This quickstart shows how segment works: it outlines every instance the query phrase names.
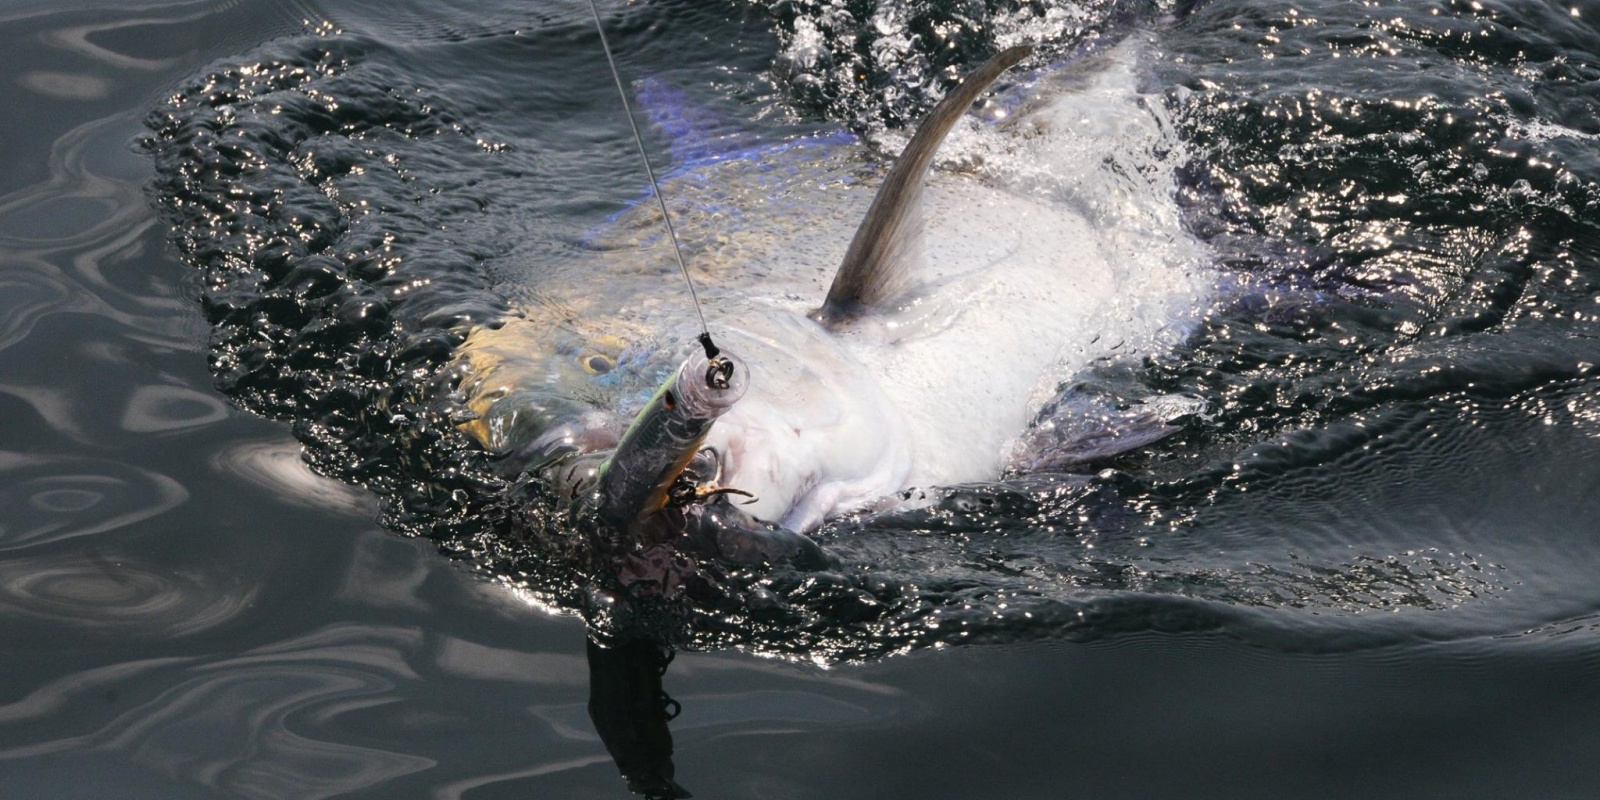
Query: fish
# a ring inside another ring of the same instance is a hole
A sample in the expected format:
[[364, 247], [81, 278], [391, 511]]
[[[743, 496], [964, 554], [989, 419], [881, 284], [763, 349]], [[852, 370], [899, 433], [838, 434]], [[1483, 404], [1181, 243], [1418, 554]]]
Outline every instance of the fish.
[[[1040, 175], [990, 168], [982, 151], [955, 169], [933, 169], [954, 130], [969, 140], [989, 134], [989, 151], [1014, 164], [1072, 134], [1071, 113], [1023, 103], [986, 124], [967, 112], [1033, 49], [1021, 45], [1003, 50], [968, 75], [924, 118], [887, 171], [875, 170], [866, 149], [847, 136], [824, 134], [708, 159], [668, 175], [664, 184], [714, 339], [702, 342], [694, 308], [670, 290], [674, 279], [649, 238], [661, 219], [643, 202], [621, 215], [589, 244], [595, 257], [529, 286], [511, 316], [471, 331], [459, 351], [460, 392], [473, 417], [460, 427], [513, 469], [548, 477], [565, 495], [593, 497], [607, 524], [651, 541], [701, 531], [718, 554], [736, 560], [821, 559], [805, 534], [842, 515], [876, 512], [910, 503], [917, 489], [994, 480], [1009, 471], [1057, 470], [1093, 464], [1172, 434], [1175, 419], [1201, 410], [1192, 401], [1168, 397], [1122, 407], [1060, 394], [1062, 376], [1136, 338], [1171, 339], [1171, 314], [1126, 307], [1126, 280], [1094, 216]], [[1153, 309], [1195, 290], [1185, 256], [1157, 270], [1173, 284], [1137, 287]], [[1124, 317], [1119, 331], [1096, 330], [1097, 320]], [[851, 214], [861, 219], [846, 239]]]

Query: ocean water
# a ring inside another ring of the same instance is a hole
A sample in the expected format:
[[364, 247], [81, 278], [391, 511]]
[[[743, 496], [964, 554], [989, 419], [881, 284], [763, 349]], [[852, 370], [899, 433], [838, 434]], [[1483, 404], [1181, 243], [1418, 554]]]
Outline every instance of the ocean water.
[[[751, 147], [815, 140], [873, 170], [953, 77], [1019, 40], [1043, 45], [1029, 75], [1085, 97], [1074, 202], [1130, 255], [1171, 233], [1201, 252], [1208, 287], [1181, 316], [1183, 335], [1064, 376], [1060, 398], [1199, 397], [1208, 406], [1170, 439], [1071, 476], [1017, 476], [943, 493], [922, 508], [846, 518], [816, 533], [841, 566], [821, 573], [694, 566], [692, 590], [667, 604], [607, 595], [603, 557], [452, 427], [450, 355], [467, 327], [497, 321], [532, 292], [582, 281], [596, 232], [643, 197], [643, 184], [586, 4], [254, 2], [17, 4], [0, 14], [0, 408], [0, 796], [21, 798], [622, 797], [686, 789], [701, 797], [1377, 797], [1590, 798], [1600, 791], [1600, 523], [1600, 5], [1590, 2], [822, 3], [657, 2], [601, 7], [669, 184], [694, 189], [693, 167]], [[739, 214], [751, 199], [708, 193], [701, 209]], [[585, 645], [591, 628], [628, 641], [607, 651]], [[820, 204], [802, 210], [829, 225], [851, 225]]]

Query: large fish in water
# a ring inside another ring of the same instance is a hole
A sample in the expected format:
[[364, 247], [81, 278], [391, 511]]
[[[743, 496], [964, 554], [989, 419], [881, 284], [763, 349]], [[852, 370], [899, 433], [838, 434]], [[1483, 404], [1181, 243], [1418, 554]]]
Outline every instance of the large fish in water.
[[[645, 203], [621, 215], [592, 243], [596, 256], [562, 281], [543, 281], [502, 325], [474, 329], [462, 348], [463, 392], [477, 417], [465, 430], [517, 467], [550, 476], [565, 492], [597, 494], [606, 521], [621, 528], [710, 528], [726, 556], [762, 559], [792, 553], [796, 536], [837, 515], [898, 504], [910, 489], [994, 480], [1004, 473], [1087, 465], [1170, 433], [1170, 419], [1197, 409], [1180, 397], [1118, 407], [1061, 396], [1060, 379], [1135, 339], [1172, 338], [1171, 313], [1148, 310], [1196, 291], [1188, 263], [1162, 264], [1131, 288], [1099, 212], [1073, 196], [1060, 164], [1082, 126], [1108, 124], [1069, 102], [1014, 102], [1003, 122], [969, 123], [968, 108], [1031, 50], [1023, 45], [1003, 51], [966, 77], [924, 120], [879, 184], [852, 239], [833, 217], [856, 213], [874, 180], [861, 148], [839, 137], [816, 137], [705, 159], [670, 176], [666, 186], [719, 352], [698, 352], [698, 320], [665, 261], [639, 242], [660, 220]], [[957, 171], [930, 170], [942, 144], [955, 129], [979, 144]], [[1071, 100], [1106, 89], [1091, 79], [1061, 94]], [[770, 532], [764, 537], [728, 536], [729, 532]]]

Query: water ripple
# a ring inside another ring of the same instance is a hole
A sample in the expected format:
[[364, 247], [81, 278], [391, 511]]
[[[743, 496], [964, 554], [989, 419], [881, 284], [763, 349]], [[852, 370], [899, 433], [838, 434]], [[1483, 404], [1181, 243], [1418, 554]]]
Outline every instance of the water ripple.
[[54, 310], [68, 305], [72, 294], [70, 287], [53, 275], [36, 273], [10, 266], [0, 278], [0, 330], [0, 351], [8, 348], [27, 337], [40, 318]]
[[[61, 389], [48, 386], [13, 384], [0, 384], [0, 394], [12, 396], [28, 404], [51, 429], [74, 441], [84, 444], [92, 443], [93, 439], [77, 422], [71, 413], [74, 404], [69, 393]], [[6, 332], [0, 328], [0, 349], [4, 349]]]
[[343, 579], [336, 595], [340, 601], [380, 608], [400, 608], [424, 611], [432, 609], [430, 603], [422, 598], [419, 591], [433, 572], [436, 549], [420, 541], [393, 537], [376, 531], [369, 531], [361, 535], [350, 560], [343, 571]]
[[0, 513], [0, 552], [98, 534], [129, 526], [170, 510], [188, 500], [188, 491], [174, 479], [161, 474], [115, 462], [90, 459], [33, 456], [0, 451]]
[[175, 385], [149, 385], [136, 388], [129, 399], [120, 424], [126, 430], [139, 433], [165, 432], [202, 426], [223, 420], [228, 416], [227, 405], [214, 395]]
[[358, 517], [372, 518], [376, 512], [376, 499], [368, 492], [317, 474], [308, 467], [303, 458], [301, 446], [293, 441], [268, 440], [239, 442], [230, 446], [211, 457], [212, 466], [219, 471], [234, 476], [269, 492], [281, 501], [299, 506], [326, 510]]
[[61, 711], [83, 696], [106, 691], [114, 691], [114, 687], [136, 679], [144, 674], [181, 664], [191, 659], [181, 658], [158, 658], [154, 659], [127, 662], [89, 669], [60, 678], [33, 690], [20, 700], [0, 706], [0, 726], [42, 720]]
[[129, 111], [80, 124], [57, 139], [48, 160], [49, 177], [44, 181], [0, 197], [0, 250], [8, 261], [7, 275], [0, 282], [6, 305], [0, 315], [0, 349], [11, 347], [25, 338], [42, 317], [55, 313], [84, 313], [111, 319], [160, 344], [181, 349], [193, 349], [200, 340], [197, 316], [174, 284], [119, 286], [123, 273], [107, 267], [142, 252], [161, 231], [142, 202], [140, 181], [109, 174], [95, 160], [122, 150], [137, 117]]
[[132, 637], [167, 638], [190, 635], [217, 626], [240, 615], [255, 599], [261, 587], [230, 582], [211, 573], [179, 569], [129, 558], [74, 554], [14, 558], [0, 561], [0, 618], [27, 620], [54, 626], [66, 626], [79, 633], [98, 633]]
[[[0, 751], [0, 760], [12, 760], [65, 751], [114, 753], [184, 783], [200, 785], [231, 797], [319, 799], [352, 792], [434, 766], [432, 759], [349, 742], [363, 710], [392, 701], [398, 683], [417, 680], [405, 660], [421, 643], [421, 633], [411, 629], [334, 625], [301, 637], [177, 673], [184, 678], [94, 730]], [[23, 720], [72, 692], [71, 684], [92, 688], [165, 663], [147, 662], [85, 673], [36, 691], [9, 720], [0, 706], [0, 725]]]
[[489, 680], [548, 685], [585, 686], [589, 680], [587, 664], [582, 656], [562, 653], [532, 653], [493, 647], [453, 637], [444, 637], [437, 657], [437, 666], [447, 673], [476, 680]]

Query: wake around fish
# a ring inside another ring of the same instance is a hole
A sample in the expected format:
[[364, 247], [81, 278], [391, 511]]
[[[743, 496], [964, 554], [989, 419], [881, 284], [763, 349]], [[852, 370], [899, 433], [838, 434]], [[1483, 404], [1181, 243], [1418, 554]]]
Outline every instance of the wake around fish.
[[1204, 410], [1196, 399], [1167, 397], [1120, 405], [1073, 393], [1069, 381], [1094, 363], [1162, 352], [1178, 341], [1211, 292], [1203, 249], [1182, 230], [1172, 198], [1171, 170], [1181, 149], [1159, 102], [1148, 102], [1138, 89], [1143, 42], [1131, 40], [1100, 56], [1020, 74], [976, 115], [967, 109], [1030, 52], [1025, 46], [1006, 49], [955, 87], [904, 145], [887, 133], [876, 144], [902, 152], [884, 175], [871, 165], [873, 149], [846, 136], [818, 137], [712, 156], [679, 167], [663, 181], [717, 345], [726, 354], [697, 354], [695, 309], [678, 292], [653, 205], [639, 203], [593, 237], [593, 257], [579, 271], [528, 286], [518, 309], [499, 325], [474, 329], [459, 352], [463, 391], [477, 418], [463, 427], [513, 469], [549, 476], [568, 497], [592, 496], [615, 526], [672, 528], [693, 525], [745, 532], [806, 532], [837, 516], [903, 506], [920, 489], [994, 480], [1009, 472], [1086, 468], [1167, 435], [1175, 418]]

